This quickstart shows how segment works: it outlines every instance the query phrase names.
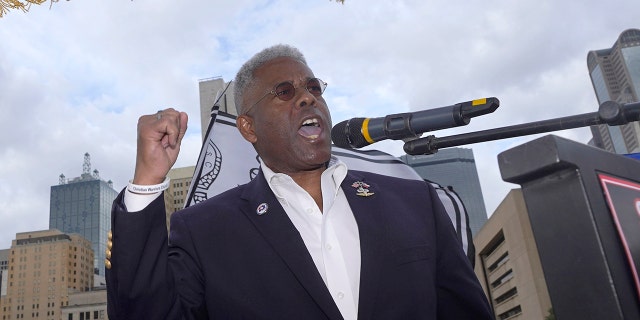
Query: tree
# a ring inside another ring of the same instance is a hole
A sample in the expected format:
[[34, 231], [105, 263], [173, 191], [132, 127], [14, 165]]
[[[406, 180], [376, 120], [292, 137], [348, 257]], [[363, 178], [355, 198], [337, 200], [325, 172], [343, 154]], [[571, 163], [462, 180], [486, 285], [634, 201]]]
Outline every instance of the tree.
[[549, 308], [548, 312], [549, 314], [543, 319], [546, 320], [556, 320], [555, 314], [554, 313], [553, 308]]
[[[32, 4], [40, 5], [48, 0], [0, 0], [0, 18], [2, 18], [9, 10], [14, 9], [18, 9], [24, 12], [28, 12]], [[60, 0], [50, 0], [50, 9], [54, 2], [58, 2]], [[337, 4], [338, 3], [344, 4], [344, 0], [336, 0]]]
[[[23, 11], [23, 12], [27, 12], [32, 4], [36, 4], [39, 5], [45, 2], [47, 0], [23, 0], [25, 1], [17, 0], [0, 0], [0, 18], [11, 9], [19, 9]], [[51, 0], [51, 3], [59, 1], [57, 0]]]

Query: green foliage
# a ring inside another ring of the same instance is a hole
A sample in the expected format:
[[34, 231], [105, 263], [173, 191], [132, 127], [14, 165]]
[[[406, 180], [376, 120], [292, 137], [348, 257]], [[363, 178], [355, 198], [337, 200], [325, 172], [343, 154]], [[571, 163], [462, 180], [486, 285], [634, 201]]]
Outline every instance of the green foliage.
[[553, 308], [549, 308], [548, 313], [548, 315], [543, 319], [546, 320], [556, 320], [555, 314], [554, 313]]

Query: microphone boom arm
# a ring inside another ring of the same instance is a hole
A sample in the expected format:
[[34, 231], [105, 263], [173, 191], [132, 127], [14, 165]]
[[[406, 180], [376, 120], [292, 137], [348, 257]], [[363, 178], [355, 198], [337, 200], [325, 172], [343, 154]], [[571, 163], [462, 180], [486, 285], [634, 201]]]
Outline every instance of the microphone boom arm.
[[607, 101], [600, 105], [598, 112], [589, 113], [510, 126], [438, 138], [432, 135], [422, 138], [409, 141], [404, 144], [404, 151], [409, 155], [432, 154], [437, 152], [439, 148], [443, 148], [522, 136], [546, 132], [555, 131], [601, 124], [607, 124], [611, 126], [626, 124], [640, 119], [640, 103], [621, 104], [613, 101]]

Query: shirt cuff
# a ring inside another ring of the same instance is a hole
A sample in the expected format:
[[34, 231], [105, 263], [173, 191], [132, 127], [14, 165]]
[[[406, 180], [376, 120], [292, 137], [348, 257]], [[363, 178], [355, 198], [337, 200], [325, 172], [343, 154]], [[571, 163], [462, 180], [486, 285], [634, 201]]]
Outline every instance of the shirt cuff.
[[123, 200], [128, 212], [136, 212], [140, 211], [144, 209], [152, 202], [156, 199], [162, 194], [162, 191], [157, 193], [149, 194], [140, 194], [134, 193], [125, 188], [124, 198]]

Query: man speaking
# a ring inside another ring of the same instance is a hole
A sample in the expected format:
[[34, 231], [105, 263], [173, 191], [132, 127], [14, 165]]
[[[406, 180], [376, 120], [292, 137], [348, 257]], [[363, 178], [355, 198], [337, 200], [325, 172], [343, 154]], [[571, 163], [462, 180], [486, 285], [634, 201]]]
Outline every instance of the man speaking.
[[322, 95], [327, 84], [315, 76], [298, 50], [287, 45], [277, 45], [261, 51], [244, 64], [236, 76], [234, 98], [238, 110], [237, 127], [244, 139], [253, 145], [261, 159], [261, 171], [252, 181], [173, 214], [170, 233], [167, 239], [162, 191], [168, 171], [176, 160], [187, 125], [187, 114], [171, 109], [140, 117], [138, 124], [138, 145], [134, 178], [114, 202], [107, 266], [108, 312], [111, 319], [470, 319], [493, 319], [491, 309], [462, 249], [449, 219], [433, 188], [423, 181], [408, 180], [348, 169], [344, 163], [331, 155], [331, 116]]

